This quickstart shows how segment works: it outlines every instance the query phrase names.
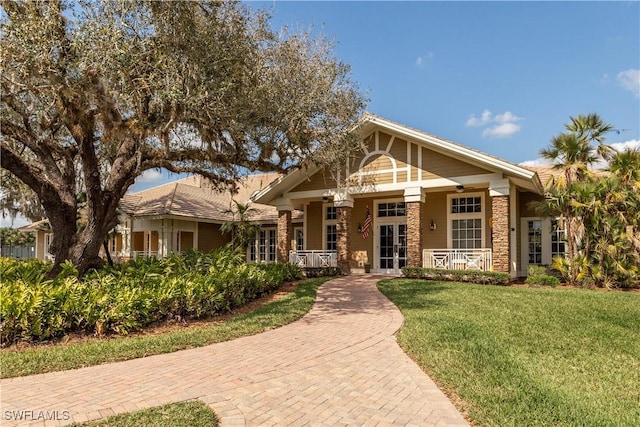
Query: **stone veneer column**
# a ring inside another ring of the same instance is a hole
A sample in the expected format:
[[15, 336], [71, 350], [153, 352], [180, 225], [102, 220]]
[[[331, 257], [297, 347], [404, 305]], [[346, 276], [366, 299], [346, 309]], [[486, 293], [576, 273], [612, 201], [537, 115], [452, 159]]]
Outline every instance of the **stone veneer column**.
[[414, 188], [406, 188], [404, 196], [407, 209], [407, 266], [416, 267], [422, 267], [423, 236], [423, 229], [422, 216], [423, 218], [424, 194], [419, 186]]
[[509, 195], [492, 196], [493, 237], [492, 253], [493, 261], [493, 270], [496, 271], [510, 273], [510, 235], [509, 210]]
[[292, 230], [292, 214], [290, 210], [283, 210], [278, 212], [277, 235], [277, 262], [289, 262], [289, 255], [291, 248], [291, 241], [293, 233]]
[[352, 210], [354, 202], [352, 196], [347, 193], [339, 193], [334, 195], [334, 205], [336, 208], [337, 222], [336, 220], [337, 243], [337, 264], [343, 274], [350, 274], [351, 247], [350, 244]]

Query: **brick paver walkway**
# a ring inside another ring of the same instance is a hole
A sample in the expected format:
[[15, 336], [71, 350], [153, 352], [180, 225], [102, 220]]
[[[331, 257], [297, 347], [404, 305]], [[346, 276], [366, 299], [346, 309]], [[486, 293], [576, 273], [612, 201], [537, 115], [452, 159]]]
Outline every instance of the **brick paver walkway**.
[[[222, 426], [366, 425], [467, 426], [465, 420], [441, 391], [398, 347], [394, 335], [402, 322], [401, 313], [374, 287], [380, 276], [347, 276], [322, 284], [312, 311], [299, 321], [261, 334], [190, 350], [74, 370], [4, 380], [0, 382], [3, 426], [15, 424], [13, 411], [23, 410], [37, 417], [45, 410], [61, 419], [68, 414], [74, 421], [79, 422], [163, 404], [197, 398], [207, 403], [221, 419]], [[65, 423], [48, 421], [46, 426]]]

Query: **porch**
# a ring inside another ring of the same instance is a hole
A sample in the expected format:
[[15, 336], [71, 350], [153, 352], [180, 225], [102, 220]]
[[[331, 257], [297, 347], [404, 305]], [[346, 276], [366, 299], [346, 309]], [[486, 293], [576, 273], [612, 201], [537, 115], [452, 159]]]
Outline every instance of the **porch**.
[[492, 250], [488, 248], [480, 249], [424, 249], [422, 255], [422, 266], [425, 268], [435, 268], [451, 270], [467, 270], [492, 271]]

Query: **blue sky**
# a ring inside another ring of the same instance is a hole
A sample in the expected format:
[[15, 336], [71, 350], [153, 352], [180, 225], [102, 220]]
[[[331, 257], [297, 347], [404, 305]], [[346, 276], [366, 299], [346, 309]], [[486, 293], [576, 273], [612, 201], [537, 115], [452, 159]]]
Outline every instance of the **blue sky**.
[[[368, 95], [370, 112], [516, 163], [537, 163], [540, 149], [548, 145], [552, 137], [562, 132], [570, 116], [596, 112], [622, 132], [609, 134], [608, 143], [640, 147], [640, 2], [404, 2], [270, 1], [247, 3], [252, 7], [270, 10], [274, 29], [286, 26], [292, 31], [309, 29], [334, 41], [336, 57], [352, 66], [352, 77]], [[166, 175], [150, 170], [131, 190], [139, 190], [167, 180]]]
[[[640, 2], [292, 2], [249, 2], [250, 7], [270, 10], [274, 29], [286, 26], [295, 31], [309, 29], [335, 41], [335, 56], [352, 66], [352, 76], [366, 92], [370, 101], [367, 111], [516, 163], [537, 162], [539, 150], [548, 145], [551, 138], [561, 132], [571, 116], [596, 112], [622, 132], [609, 134], [608, 143], [618, 146], [640, 146]], [[150, 171], [137, 180], [131, 191], [138, 191], [177, 177], [156, 171]]]

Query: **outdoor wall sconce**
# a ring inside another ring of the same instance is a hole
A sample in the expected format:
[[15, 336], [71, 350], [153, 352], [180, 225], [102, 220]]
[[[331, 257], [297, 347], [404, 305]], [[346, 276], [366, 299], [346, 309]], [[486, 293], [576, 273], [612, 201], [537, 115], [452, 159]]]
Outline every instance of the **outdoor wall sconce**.
[[436, 230], [436, 224], [433, 219], [432, 219], [430, 223], [430, 230]]
[[464, 190], [464, 186], [462, 185], [457, 185], [456, 188], [456, 192], [458, 193], [462, 193]]
[[329, 199], [327, 196], [323, 196], [322, 199], [323, 202], [326, 203], [330, 200]]
[[358, 233], [362, 233], [363, 227], [361, 223], [358, 223], [358, 225], [357, 229]]

